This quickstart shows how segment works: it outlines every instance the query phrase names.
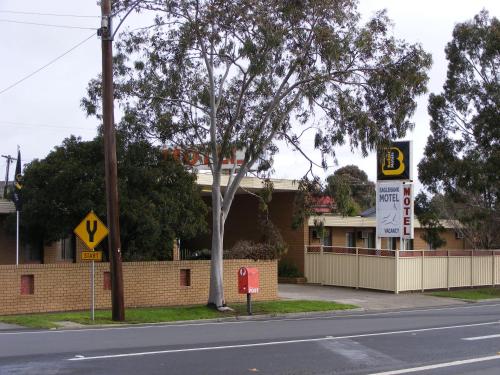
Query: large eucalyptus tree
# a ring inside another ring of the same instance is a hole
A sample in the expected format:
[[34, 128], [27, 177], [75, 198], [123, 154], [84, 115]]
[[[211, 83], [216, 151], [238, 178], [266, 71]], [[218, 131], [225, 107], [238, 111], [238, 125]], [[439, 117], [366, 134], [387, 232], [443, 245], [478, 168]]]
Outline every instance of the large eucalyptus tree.
[[[139, 12], [155, 14], [153, 25], [124, 33], [120, 37], [115, 75], [118, 98], [125, 112], [122, 124], [141, 137], [151, 136], [186, 149], [197, 149], [208, 156], [213, 177], [212, 196], [212, 252], [210, 292], [208, 302], [219, 308], [224, 306], [222, 252], [225, 224], [236, 192], [243, 177], [252, 169], [269, 167], [277, 150], [276, 141], [283, 140], [291, 147], [299, 149], [303, 128], [316, 128], [315, 144], [325, 165], [327, 157], [335, 156], [334, 146], [349, 143], [354, 148], [359, 147], [364, 155], [381, 141], [401, 137], [414, 125], [409, 120], [416, 107], [415, 97], [426, 91], [427, 73], [432, 58], [417, 45], [411, 45], [392, 36], [390, 21], [382, 10], [362, 25], [355, 0], [228, 0], [192, 1], [145, 0], [138, 3], [130, 1], [116, 1], [119, 10], [135, 5]], [[226, 189], [221, 189], [222, 162], [236, 148], [243, 148], [245, 152], [243, 164], [232, 173]], [[98, 106], [99, 80], [90, 83], [88, 98], [83, 101], [92, 114]]]
[[463, 234], [472, 246], [480, 248], [495, 248], [500, 245], [500, 235], [498, 229], [500, 221], [500, 175], [499, 170], [500, 160], [500, 21], [483, 10], [471, 20], [455, 25], [452, 39], [447, 45], [445, 51], [448, 62], [447, 78], [441, 94], [430, 94], [428, 110], [431, 119], [430, 124], [431, 134], [428, 139], [423, 158], [418, 167], [420, 180], [432, 193], [445, 195], [441, 209], [445, 216], [457, 222], [457, 230]]

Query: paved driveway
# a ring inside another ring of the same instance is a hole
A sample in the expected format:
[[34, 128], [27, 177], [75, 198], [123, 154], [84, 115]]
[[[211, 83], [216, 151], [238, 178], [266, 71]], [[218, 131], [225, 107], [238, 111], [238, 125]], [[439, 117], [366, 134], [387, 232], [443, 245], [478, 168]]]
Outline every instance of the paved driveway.
[[466, 304], [467, 302], [455, 299], [429, 296], [419, 293], [408, 293], [396, 294], [388, 292], [384, 292], [368, 290], [358, 290], [350, 288], [315, 285], [311, 285], [279, 284], [278, 293], [280, 298], [291, 299], [319, 300], [334, 301], [341, 303], [353, 304], [367, 310], [388, 310], [446, 306]]

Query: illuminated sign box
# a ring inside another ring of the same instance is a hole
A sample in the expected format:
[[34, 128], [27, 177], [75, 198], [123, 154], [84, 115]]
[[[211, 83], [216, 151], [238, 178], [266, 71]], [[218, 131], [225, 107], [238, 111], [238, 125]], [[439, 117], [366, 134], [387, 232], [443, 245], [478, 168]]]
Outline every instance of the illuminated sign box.
[[401, 141], [399, 142], [392, 142], [390, 146], [377, 151], [377, 180], [383, 181], [386, 180], [412, 180], [412, 141]]

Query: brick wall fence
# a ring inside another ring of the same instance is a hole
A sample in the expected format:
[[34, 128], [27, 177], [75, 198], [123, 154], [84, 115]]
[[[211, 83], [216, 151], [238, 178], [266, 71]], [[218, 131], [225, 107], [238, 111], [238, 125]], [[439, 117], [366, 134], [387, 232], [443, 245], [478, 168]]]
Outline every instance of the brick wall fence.
[[[51, 312], [89, 309], [90, 304], [90, 263], [57, 264], [4, 265], [0, 266], [0, 315], [39, 312]], [[132, 307], [206, 304], [209, 288], [210, 261], [173, 261], [171, 262], [123, 262], [123, 271], [125, 291], [125, 306]], [[254, 296], [254, 300], [277, 300], [277, 261], [224, 260], [224, 279], [225, 297], [227, 302], [244, 302], [246, 297], [237, 293], [237, 271], [241, 266], [258, 267], [260, 276], [260, 293]], [[95, 279], [96, 309], [102, 309], [111, 307], [109, 284], [109, 263], [95, 263]]]

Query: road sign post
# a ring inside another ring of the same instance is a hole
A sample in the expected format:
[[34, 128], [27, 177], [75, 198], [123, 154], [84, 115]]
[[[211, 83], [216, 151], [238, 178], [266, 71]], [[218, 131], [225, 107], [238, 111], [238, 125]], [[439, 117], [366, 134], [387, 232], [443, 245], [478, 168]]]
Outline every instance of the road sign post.
[[102, 261], [102, 251], [95, 251], [95, 247], [108, 235], [108, 229], [92, 210], [73, 231], [82, 241], [90, 251], [83, 251], [81, 255], [81, 260], [86, 261], [91, 261], [91, 273], [90, 277], [91, 291], [91, 320], [95, 321], [95, 261]]
[[91, 320], [94, 321], [95, 319], [95, 262], [96, 261], [92, 260], [91, 283]]

